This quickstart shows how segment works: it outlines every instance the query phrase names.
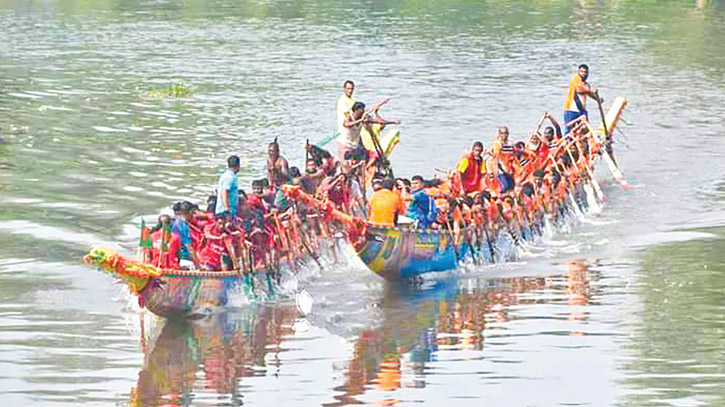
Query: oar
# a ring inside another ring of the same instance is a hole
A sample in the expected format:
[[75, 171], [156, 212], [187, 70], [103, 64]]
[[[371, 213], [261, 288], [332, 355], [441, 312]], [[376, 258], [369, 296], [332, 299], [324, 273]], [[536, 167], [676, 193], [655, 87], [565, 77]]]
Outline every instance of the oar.
[[607, 130], [606, 119], [601, 101], [603, 99], [596, 93], [597, 98], [596, 99], [599, 111], [606, 140], [607, 144], [605, 150], [610, 157], [618, 169], [619, 167], [611, 151], [611, 141], [608, 129]]
[[[601, 155], [607, 165], [612, 175], [616, 182], [626, 189], [632, 188], [631, 186], [627, 181], [617, 166], [612, 159], [611, 155], [607, 152], [608, 153]], [[600, 146], [601, 149], [604, 145], [605, 141], [599, 139], [597, 134], [587, 121], [586, 126], [589, 131], [594, 137], [596, 141]]]
[[[474, 247], [471, 240], [470, 234], [471, 232], [475, 233], [475, 228], [471, 228], [469, 224], [465, 231], [466, 241], [469, 246], [471, 251], [471, 255], [474, 265], [478, 266], [480, 264], [479, 253], [479, 249]], [[477, 244], [478, 242], [478, 236], [476, 236], [477, 238]]]
[[590, 166], [586, 165], [585, 165], [588, 175], [597, 197], [600, 201], [604, 201], [604, 195], [600, 185], [594, 176]]
[[[588, 173], [590, 182], [584, 184], [584, 186], [587, 196], [588, 203], [597, 214], [601, 213], [601, 209], [598, 202], [594, 199], [593, 190], [590, 194], [590, 190], [592, 190], [592, 181], [596, 182], [585, 160], [584, 166]], [[569, 146], [567, 143], [566, 147], [567, 153], [575, 168], [578, 173], [581, 173], [581, 169], [574, 159]], [[580, 156], [584, 156], [582, 149], [576, 146], [579, 152]], [[593, 205], [590, 201], [590, 197], [594, 200]], [[601, 194], [601, 191], [597, 182], [597, 189], [598, 187]]]
[[597, 91], [596, 96], [596, 100], [600, 114], [600, 118], [601, 118], [603, 129], [606, 137], [609, 138], [609, 133], [607, 129], [606, 123], [606, 119], [601, 100], [602, 100]]
[[501, 220], [517, 246], [521, 246], [520, 237], [511, 226], [500, 211], [498, 212], [499, 216], [500, 220]]
[[448, 229], [450, 238], [451, 238], [451, 243], [454, 249], [454, 253], [456, 261], [456, 263], [459, 263], [461, 259], [460, 260], [460, 255], [459, 251], [458, 246], [456, 243], [456, 241], [450, 221], [446, 213], [446, 225]]
[[482, 226], [484, 233], [486, 239], [488, 244], [491, 256], [491, 262], [495, 264], [495, 253], [492, 240], [490, 236], [484, 220], [484, 224]]
[[390, 170], [385, 165], [385, 156], [377, 136], [372, 128], [368, 131], [370, 135], [371, 140], [378, 155], [377, 162], [380, 166], [386, 173], [386, 175], [392, 175]]
[[[567, 194], [574, 209], [575, 213], [582, 222], [585, 218], [585, 217], [575, 200], [570, 190], [567, 188]], [[550, 155], [549, 157], [552, 161], [562, 176], [564, 176], [564, 172], [555, 159]], [[563, 183], [563, 180], [558, 181]]]
[[[300, 238], [300, 242], [304, 248], [313, 259], [321, 270], [325, 270], [317, 255], [310, 247], [307, 241], [306, 233], [303, 233], [297, 225], [297, 221], [300, 219], [297, 215], [298, 211], [297, 204], [295, 201], [295, 206], [294, 217], [295, 218], [291, 219], [292, 224]], [[301, 225], [301, 219], [300, 222]]]

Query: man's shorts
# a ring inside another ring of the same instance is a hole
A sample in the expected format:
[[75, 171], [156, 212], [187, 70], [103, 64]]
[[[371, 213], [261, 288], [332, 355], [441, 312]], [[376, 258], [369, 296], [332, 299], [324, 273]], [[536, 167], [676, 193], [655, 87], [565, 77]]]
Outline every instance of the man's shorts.
[[588, 119], [588, 112], [585, 110], [579, 111], [575, 111], [565, 110], [564, 113], [564, 134], [568, 134], [569, 130], [567, 124], [583, 115], [584, 116]]

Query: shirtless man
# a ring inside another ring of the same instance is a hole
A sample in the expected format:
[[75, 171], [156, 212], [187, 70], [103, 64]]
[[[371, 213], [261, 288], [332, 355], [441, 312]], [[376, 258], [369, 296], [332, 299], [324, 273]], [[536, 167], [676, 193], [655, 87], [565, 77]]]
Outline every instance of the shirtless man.
[[277, 139], [268, 145], [267, 170], [267, 178], [271, 189], [276, 190], [289, 180], [289, 166], [287, 160], [280, 155]]

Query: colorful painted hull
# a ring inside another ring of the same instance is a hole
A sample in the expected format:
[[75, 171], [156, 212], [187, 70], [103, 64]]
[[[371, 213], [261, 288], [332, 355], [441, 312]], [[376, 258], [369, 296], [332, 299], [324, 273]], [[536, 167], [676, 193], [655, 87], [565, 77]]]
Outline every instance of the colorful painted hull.
[[[387, 280], [400, 280], [418, 276], [425, 273], [446, 271], [456, 269], [461, 262], [471, 259], [475, 262], [490, 263], [497, 261], [508, 261], [515, 257], [516, 250], [512, 233], [508, 230], [499, 230], [497, 236], [474, 247], [466, 243], [454, 245], [449, 231], [428, 229], [420, 230], [408, 228], [385, 228], [368, 225], [364, 243], [356, 247], [359, 258], [374, 272]], [[624, 97], [616, 97], [606, 117], [607, 128], [611, 133], [616, 126], [627, 103]], [[575, 209], [587, 207], [588, 203], [583, 185], [571, 192], [570, 198], [577, 201]], [[607, 153], [603, 155], [615, 180], [622, 186], [628, 185]], [[525, 226], [520, 231], [513, 231], [517, 235], [516, 240], [534, 240], [537, 234], [534, 230]], [[596, 131], [590, 127], [591, 132], [601, 138], [604, 130]], [[565, 211], [571, 202], [566, 202]]]
[[440, 272], [456, 269], [459, 263], [470, 259], [490, 263], [494, 261], [492, 252], [495, 256], [509, 258], [513, 246], [513, 240], [508, 236], [502, 234], [490, 244], [487, 242], [474, 246], [464, 243], [457, 245], [452, 244], [453, 239], [448, 231], [428, 229], [420, 230], [405, 228], [389, 228], [373, 226], [368, 226], [366, 240], [364, 244], [357, 250], [358, 255], [365, 264], [374, 272], [387, 280], [397, 280], [406, 279], [430, 272]]
[[264, 273], [258, 273], [253, 276], [233, 277], [210, 277], [166, 276], [152, 279], [142, 291], [138, 293], [139, 303], [153, 313], [160, 316], [173, 319], [182, 318], [198, 318], [203, 317], [225, 308], [244, 308], [249, 302], [260, 298], [265, 299], [274, 295], [275, 285], [272, 278]]

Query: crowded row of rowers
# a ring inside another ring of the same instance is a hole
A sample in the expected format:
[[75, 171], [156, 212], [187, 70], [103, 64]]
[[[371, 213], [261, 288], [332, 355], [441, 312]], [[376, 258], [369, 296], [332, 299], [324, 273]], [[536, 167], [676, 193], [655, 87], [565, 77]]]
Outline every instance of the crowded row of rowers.
[[[307, 192], [324, 197], [336, 203], [338, 209], [348, 211], [352, 209], [361, 214], [364, 209], [364, 194], [356, 176], [350, 172], [358, 171], [364, 161], [355, 159], [337, 162], [328, 151], [313, 145], [307, 145], [307, 163], [304, 176], [296, 167], [289, 167], [286, 160], [279, 153], [279, 147], [276, 140], [268, 145], [268, 177], [251, 182], [251, 192], [246, 192], [239, 187], [240, 158], [234, 154], [227, 159], [227, 168], [219, 177], [215, 194], [208, 197], [206, 210], [201, 210], [198, 205], [186, 201], [177, 203], [173, 206], [174, 216], [160, 215], [158, 224], [149, 232], [146, 262], [158, 267], [171, 269], [195, 267], [204, 270], [219, 270], [236, 269], [235, 261], [240, 258], [251, 259], [251, 267], [258, 268], [265, 267], [269, 261], [280, 258], [291, 245], [284, 240], [290, 238], [281, 232], [282, 224], [290, 218], [292, 203], [287, 200], [281, 187], [288, 184], [299, 185]], [[306, 216], [300, 208], [301, 219], [306, 222]]]
[[540, 132], [540, 126], [532, 132], [528, 140], [510, 144], [508, 127], [498, 127], [496, 138], [486, 150], [481, 142], [475, 142], [457, 163], [455, 170], [449, 171], [444, 179], [425, 180], [417, 175], [409, 184], [402, 180], [384, 180], [377, 191], [370, 196], [368, 221], [379, 226], [391, 226], [410, 223], [423, 228], [445, 228], [457, 230], [473, 224], [485, 227], [491, 234], [502, 226], [540, 227], [545, 213], [558, 216], [566, 204], [566, 198], [577, 185], [590, 179], [594, 155], [599, 154], [602, 144], [594, 138], [584, 116], [568, 124], [566, 135], [562, 134], [561, 127], [550, 114], [545, 113], [542, 122], [547, 118], [552, 124]]

